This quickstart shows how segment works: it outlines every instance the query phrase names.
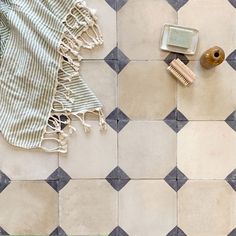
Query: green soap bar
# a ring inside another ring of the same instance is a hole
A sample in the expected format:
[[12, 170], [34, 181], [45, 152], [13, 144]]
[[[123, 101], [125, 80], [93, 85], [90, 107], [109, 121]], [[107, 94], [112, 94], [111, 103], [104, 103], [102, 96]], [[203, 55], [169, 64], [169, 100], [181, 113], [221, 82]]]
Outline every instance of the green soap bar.
[[192, 43], [192, 38], [193, 36], [192, 31], [180, 28], [178, 28], [170, 27], [167, 42], [168, 45], [180, 47], [185, 48], [190, 48]]

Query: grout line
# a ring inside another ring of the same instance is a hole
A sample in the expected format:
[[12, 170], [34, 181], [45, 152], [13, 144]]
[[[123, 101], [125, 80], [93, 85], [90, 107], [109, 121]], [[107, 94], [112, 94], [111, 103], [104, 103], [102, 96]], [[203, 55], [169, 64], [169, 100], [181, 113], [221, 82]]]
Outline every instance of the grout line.
[[[130, 62], [153, 62], [157, 61], [157, 62], [161, 61], [159, 62], [164, 62], [165, 60], [165, 58], [161, 59], [130, 59], [129, 57]], [[94, 61], [104, 61], [104, 58], [90, 58], [92, 59], [88, 58], [87, 59], [85, 58], [81, 61], [85, 62]], [[200, 62], [200, 59], [192, 59], [188, 57], [188, 61], [191, 62]], [[108, 61], [115, 61], [118, 59], [111, 59]], [[236, 60], [227, 60], [230, 61], [236, 61]], [[224, 62], [227, 62], [225, 59]], [[118, 43], [117, 41], [117, 45], [118, 47]]]
[[[155, 63], [155, 61], [159, 62], [157, 61], [164, 62], [165, 60], [165, 58], [161, 59], [130, 59], [129, 57], [130, 62], [150, 62], [148, 61], [152, 62], [154, 61]], [[104, 61], [104, 59], [103, 58], [99, 58], [91, 59], [87, 58], [89, 59], [83, 59], [83, 62], [96, 61]], [[187, 59], [191, 62], [194, 61], [192, 62], [196, 61], [197, 62], [201, 60], [199, 59], [189, 59], [189, 58]], [[118, 59], [111, 59], [108, 61], [115, 61]], [[117, 45], [118, 47], [118, 43], [117, 41]]]
[[[191, 179], [193, 178], [188, 178], [188, 181], [226, 181], [226, 179], [224, 178], [205, 178], [197, 179], [198, 178]], [[72, 181], [92, 181], [101, 180], [106, 181], [106, 178], [73, 178], [69, 180]], [[140, 180], [147, 181], [151, 181], [155, 180], [160, 181], [165, 181], [165, 177], [161, 178], [134, 178], [130, 177], [130, 180], [136, 181]], [[45, 179], [37, 180], [24, 180], [26, 179], [14, 180], [14, 179], [10, 181], [13, 182], [23, 182], [21, 181], [28, 182], [45, 182]], [[109, 178], [112, 179], [118, 179], [116, 178]]]
[[[58, 207], [57, 211], [58, 217], [58, 226], [60, 226], [60, 209], [59, 211], [60, 207], [60, 201], [59, 192], [58, 195]], [[60, 153], [58, 153], [58, 168], [60, 165]]]
[[[138, 120], [130, 119], [129, 122], [151, 122], [149, 123], [154, 122], [165, 122], [165, 120], [163, 119], [147, 120]], [[188, 122], [226, 122], [226, 120], [199, 120], [195, 119], [197, 120], [188, 120]], [[182, 121], [180, 120], [174, 119], [168, 119], [168, 121], [173, 121], [186, 122], [182, 120]], [[232, 120], [232, 121], [236, 121], [236, 120]]]
[[[119, 227], [120, 223], [120, 198], [119, 191], [117, 191], [117, 224]], [[119, 98], [119, 88], [118, 73], [116, 73], [116, 104], [118, 108], [119, 106], [118, 107], [119, 103], [118, 105]], [[118, 11], [116, 11], [116, 44], [119, 49], [118, 34]], [[120, 134], [116, 133], [117, 137], [117, 166], [119, 166], [119, 135]], [[117, 0], [116, 3], [117, 5]]]
[[[179, 201], [178, 190], [176, 193], [176, 224], [178, 227], [179, 223], [178, 219], [179, 217], [179, 208], [178, 199]], [[178, 132], [176, 135], [176, 167], [178, 167]], [[176, 85], [176, 103], [177, 111], [179, 106], [178, 101], [178, 92], [179, 86], [177, 82]], [[179, 25], [179, 13], [177, 10], [177, 25]], [[190, 61], [189, 57], [188, 60]], [[178, 186], [178, 181], [177, 184]]]

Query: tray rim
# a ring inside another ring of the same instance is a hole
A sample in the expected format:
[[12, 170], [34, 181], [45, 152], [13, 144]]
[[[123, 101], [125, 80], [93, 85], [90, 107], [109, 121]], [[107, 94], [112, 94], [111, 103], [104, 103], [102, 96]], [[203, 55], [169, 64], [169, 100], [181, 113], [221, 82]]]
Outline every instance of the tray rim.
[[[197, 49], [197, 45], [199, 40], [199, 30], [198, 30], [194, 28], [182, 26], [181, 25], [165, 23], [163, 26], [163, 28], [161, 34], [160, 46], [161, 50], [166, 51], [179, 53], [189, 55], [194, 55]], [[190, 52], [182, 50], [180, 49], [179, 51], [178, 49], [173, 51], [174, 50], [169, 50], [165, 48], [162, 47], [163, 44], [162, 43], [165, 30], [168, 27], [174, 27], [183, 29], [190, 30], [196, 33], [196, 36], [195, 36], [197, 40], [196, 46], [194, 51]]]

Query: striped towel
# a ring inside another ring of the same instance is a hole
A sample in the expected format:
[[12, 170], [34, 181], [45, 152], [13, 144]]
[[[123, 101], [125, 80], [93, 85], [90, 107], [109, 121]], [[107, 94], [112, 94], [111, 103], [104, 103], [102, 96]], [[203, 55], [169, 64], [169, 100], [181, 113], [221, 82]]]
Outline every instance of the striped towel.
[[27, 149], [40, 148], [49, 152], [67, 152], [67, 142], [68, 136], [74, 129], [71, 123], [73, 117], [80, 119], [86, 132], [91, 128], [85, 121], [86, 113], [92, 113], [98, 115], [101, 130], [106, 128], [101, 103], [83, 80], [79, 72], [81, 59], [80, 48], [91, 49], [96, 45], [102, 44], [102, 37], [96, 21], [95, 11], [87, 7], [84, 0], [0, 0], [0, 115], [0, 129], [3, 136], [10, 144]]

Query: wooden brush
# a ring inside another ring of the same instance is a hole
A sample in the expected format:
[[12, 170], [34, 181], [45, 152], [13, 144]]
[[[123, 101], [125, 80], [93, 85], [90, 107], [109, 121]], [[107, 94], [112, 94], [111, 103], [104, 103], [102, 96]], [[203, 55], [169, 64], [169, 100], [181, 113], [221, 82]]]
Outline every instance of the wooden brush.
[[169, 71], [185, 86], [187, 86], [191, 85], [194, 81], [196, 77], [196, 76], [183, 62], [179, 59], [174, 59], [170, 64], [170, 66], [166, 69]]

